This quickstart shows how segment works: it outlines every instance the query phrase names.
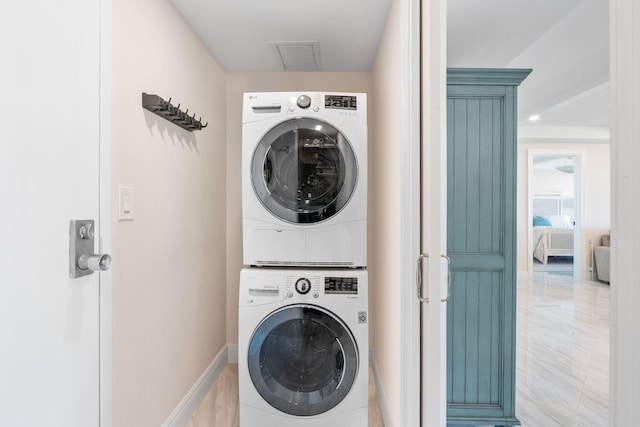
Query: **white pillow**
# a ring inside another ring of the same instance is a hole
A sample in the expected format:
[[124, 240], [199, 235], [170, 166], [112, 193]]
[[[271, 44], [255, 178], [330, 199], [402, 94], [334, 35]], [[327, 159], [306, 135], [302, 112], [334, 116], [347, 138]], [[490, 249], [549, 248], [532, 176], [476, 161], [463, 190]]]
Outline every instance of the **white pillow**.
[[552, 227], [572, 227], [573, 225], [569, 216], [567, 215], [546, 215], [547, 218], [551, 224]]

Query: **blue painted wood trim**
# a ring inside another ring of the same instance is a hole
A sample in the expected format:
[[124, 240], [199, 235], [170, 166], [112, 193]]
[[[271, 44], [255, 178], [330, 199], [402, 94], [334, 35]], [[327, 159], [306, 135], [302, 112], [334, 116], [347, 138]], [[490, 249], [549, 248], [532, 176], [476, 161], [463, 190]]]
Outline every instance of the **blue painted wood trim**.
[[466, 426], [481, 425], [493, 425], [497, 427], [500, 426], [517, 426], [521, 425], [520, 420], [514, 417], [457, 417], [453, 418], [449, 417], [447, 419], [447, 425], [462, 425]]
[[532, 71], [532, 69], [503, 69], [499, 68], [493, 69], [463, 68], [447, 68], [447, 85], [491, 85], [518, 86]]

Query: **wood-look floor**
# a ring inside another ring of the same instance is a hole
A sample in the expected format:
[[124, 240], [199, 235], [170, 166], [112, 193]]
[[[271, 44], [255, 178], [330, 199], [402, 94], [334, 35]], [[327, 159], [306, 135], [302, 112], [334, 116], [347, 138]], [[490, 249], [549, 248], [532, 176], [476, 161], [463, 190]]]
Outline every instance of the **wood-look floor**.
[[[533, 280], [520, 280], [518, 285], [517, 352], [517, 377], [516, 413], [523, 427], [532, 427], [607, 426], [609, 415], [609, 286], [598, 282], [577, 282], [568, 277], [551, 273], [536, 273]], [[188, 427], [238, 427], [238, 388], [237, 365], [228, 365], [190, 420]], [[384, 426], [371, 369], [369, 373], [369, 426]]]

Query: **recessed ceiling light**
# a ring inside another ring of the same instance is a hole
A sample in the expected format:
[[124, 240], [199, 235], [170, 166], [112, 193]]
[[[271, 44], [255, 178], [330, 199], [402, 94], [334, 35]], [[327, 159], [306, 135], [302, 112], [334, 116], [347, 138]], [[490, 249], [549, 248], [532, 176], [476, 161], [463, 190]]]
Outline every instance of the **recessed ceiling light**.
[[536, 121], [540, 119], [540, 116], [538, 115], [531, 115], [529, 118], [530, 121]]

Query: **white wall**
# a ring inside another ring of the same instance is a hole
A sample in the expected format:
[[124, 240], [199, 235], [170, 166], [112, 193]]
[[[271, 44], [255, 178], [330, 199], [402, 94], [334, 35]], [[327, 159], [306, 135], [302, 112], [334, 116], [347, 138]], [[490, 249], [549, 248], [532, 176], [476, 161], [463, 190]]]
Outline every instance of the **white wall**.
[[539, 170], [534, 167], [532, 174], [533, 181], [532, 184], [532, 190], [534, 194], [539, 193], [560, 192], [563, 197], [573, 197], [573, 175], [557, 171], [549, 170]]
[[560, 194], [562, 203], [561, 206], [561, 213], [568, 215], [573, 219], [574, 217], [574, 174], [569, 174], [555, 170], [543, 169], [538, 169], [534, 167], [532, 174], [531, 191], [533, 195], [538, 194]]
[[[226, 200], [227, 218], [226, 240], [227, 244], [226, 274], [227, 292], [227, 313], [226, 324], [227, 342], [238, 343], [238, 298], [239, 272], [243, 268], [242, 249], [242, 205], [241, 182], [242, 108], [243, 92], [295, 91], [320, 91], [359, 92], [368, 94], [368, 112], [372, 106], [371, 91], [371, 73], [287, 72], [259, 73], [238, 73], [227, 73], [227, 155], [226, 159], [227, 169], [227, 196]], [[371, 127], [372, 118], [370, 114], [368, 120]]]
[[370, 167], [369, 260], [371, 323], [372, 334], [371, 347], [377, 362], [391, 420], [395, 426], [401, 426], [402, 384], [401, 323], [402, 319], [401, 304], [402, 276], [401, 243], [401, 195], [403, 190], [401, 186], [403, 143], [402, 112], [403, 108], [402, 91], [402, 58], [400, 1], [393, 0], [372, 72], [374, 100], [372, 112], [374, 120], [370, 122]]
[[[224, 71], [184, 21], [168, 0], [113, 0], [113, 260], [113, 426], [157, 427], [164, 422], [213, 359], [226, 344], [225, 254], [226, 134], [226, 83]], [[204, 130], [190, 133], [141, 108], [142, 91], [161, 96], [202, 117], [209, 125]], [[134, 187], [134, 221], [117, 221], [118, 185]]]
[[611, 386], [610, 403], [611, 409], [610, 426], [634, 425], [640, 416], [640, 331], [637, 326], [640, 322], [640, 225], [638, 219], [640, 215], [640, 170], [637, 166], [640, 162], [640, 126], [637, 118], [640, 114], [640, 9], [636, 0], [610, 0], [612, 101], [612, 162], [613, 180], [612, 187], [614, 211], [612, 225], [611, 274]]
[[610, 154], [610, 144], [606, 142], [586, 142], [582, 141], [560, 142], [543, 142], [521, 139], [518, 144], [518, 222], [517, 226], [518, 242], [518, 272], [524, 272], [528, 271], [528, 205], [529, 201], [528, 188], [528, 154], [530, 149], [547, 150], [561, 150], [584, 153], [581, 169], [583, 175], [582, 198], [582, 218], [580, 255], [583, 269], [581, 273], [583, 279], [590, 279], [590, 274], [587, 270], [592, 261], [588, 243], [590, 239], [596, 247], [599, 243], [601, 235], [609, 232], [611, 225], [611, 202], [610, 185], [611, 181]]

